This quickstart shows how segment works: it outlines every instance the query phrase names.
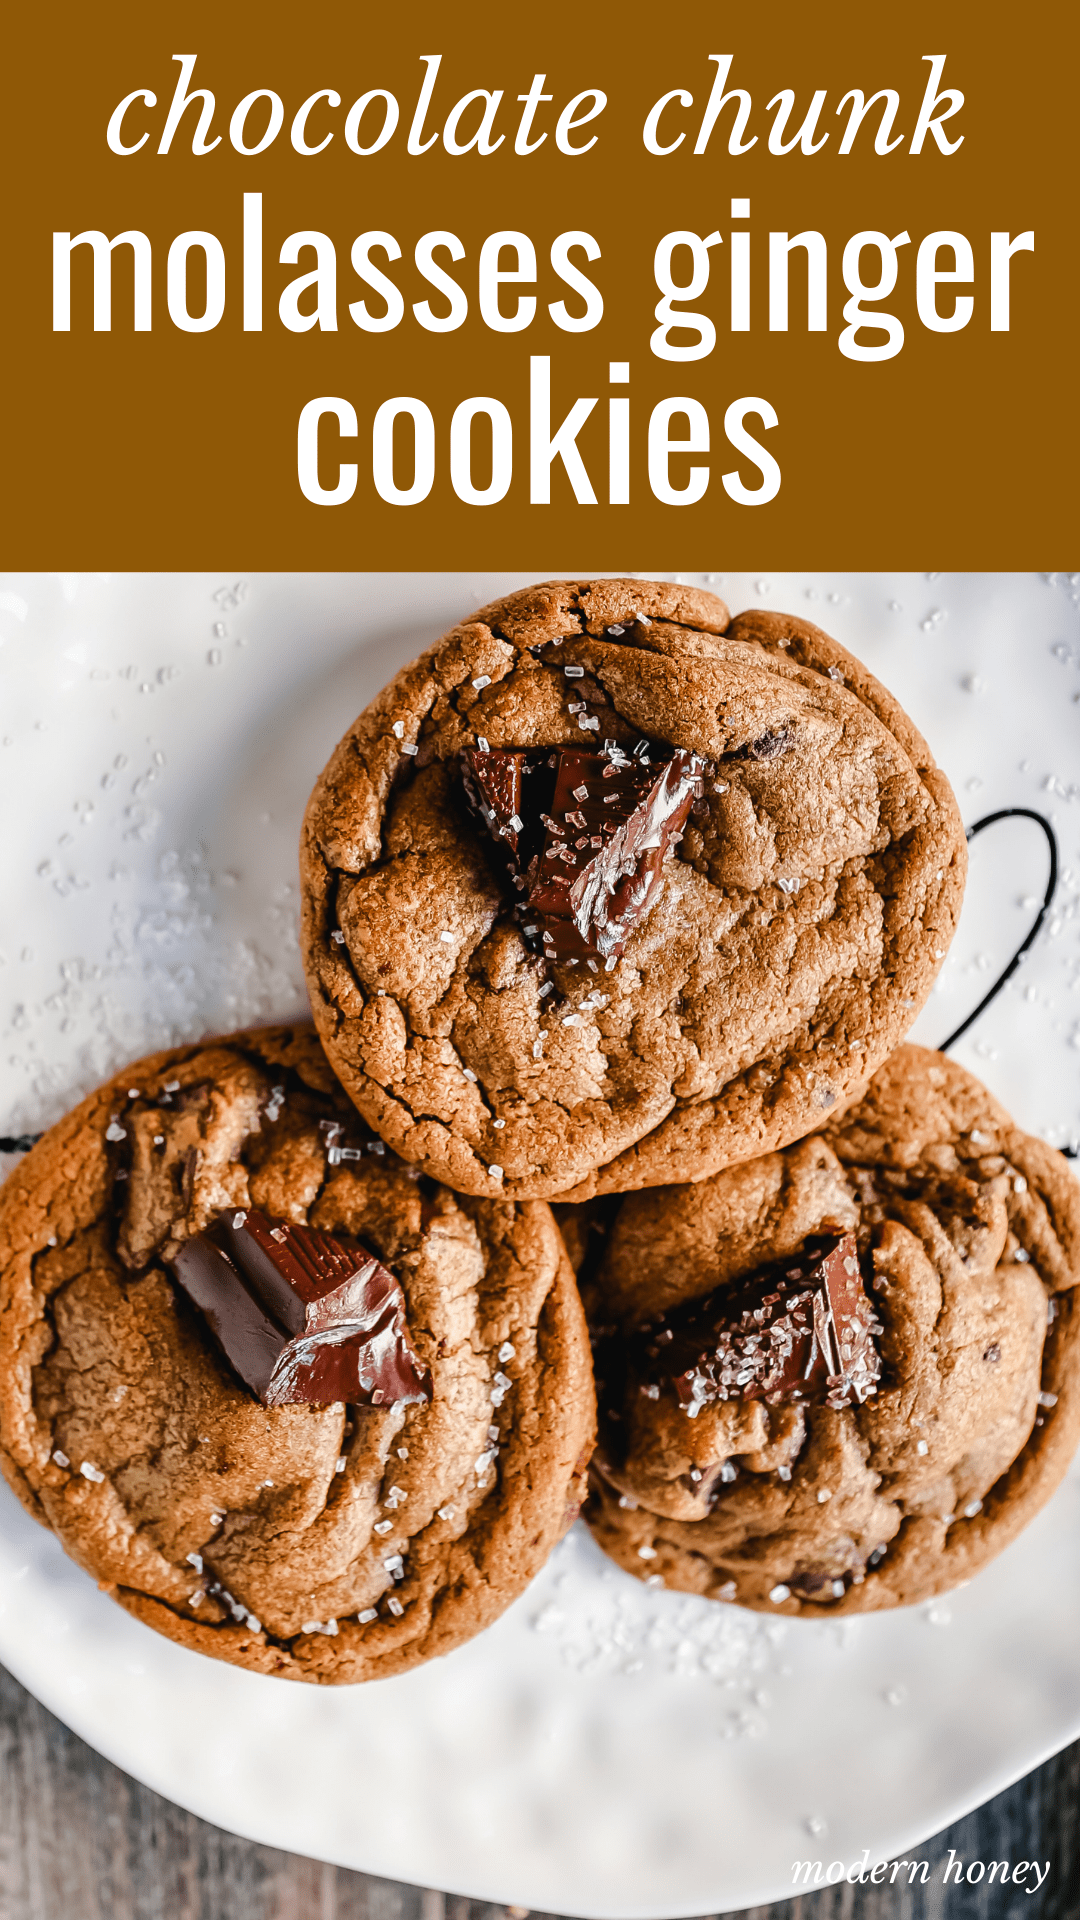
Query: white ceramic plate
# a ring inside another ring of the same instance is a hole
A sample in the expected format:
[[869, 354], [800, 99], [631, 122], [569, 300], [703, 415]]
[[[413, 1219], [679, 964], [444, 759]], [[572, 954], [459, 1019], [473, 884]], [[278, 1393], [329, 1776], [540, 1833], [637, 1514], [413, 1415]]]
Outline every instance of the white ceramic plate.
[[[336, 1692], [287, 1685], [207, 1661], [167, 1643], [117, 1610], [0, 1488], [0, 1660], [91, 1745], [171, 1800], [250, 1838], [394, 1878], [564, 1914], [623, 1917], [697, 1914], [784, 1897], [796, 1860], [871, 1861], [911, 1848], [1080, 1734], [1080, 1474], [1076, 1471], [1023, 1538], [965, 1589], [931, 1606], [834, 1625], [783, 1622], [642, 1587], [608, 1564], [578, 1528], [524, 1598], [482, 1639], [404, 1678]], [[453, 620], [525, 576], [366, 575], [6, 577], [0, 581], [0, 1018], [4, 1087], [0, 1134], [39, 1130], [110, 1069], [148, 1047], [303, 1010], [295, 941], [297, 824], [310, 784], [345, 725], [388, 675]], [[736, 610], [759, 602], [814, 617], [865, 659], [906, 704], [953, 780], [968, 822], [1003, 806], [1035, 806], [1055, 821], [1064, 869], [1053, 914], [1024, 967], [956, 1051], [1033, 1131], [1062, 1146], [1080, 1135], [1080, 577], [714, 575], [681, 576], [715, 585]], [[915, 1035], [933, 1045], [957, 1024], [1022, 937], [1045, 883], [1046, 855], [1037, 827], [1011, 822], [977, 840], [961, 932]]]

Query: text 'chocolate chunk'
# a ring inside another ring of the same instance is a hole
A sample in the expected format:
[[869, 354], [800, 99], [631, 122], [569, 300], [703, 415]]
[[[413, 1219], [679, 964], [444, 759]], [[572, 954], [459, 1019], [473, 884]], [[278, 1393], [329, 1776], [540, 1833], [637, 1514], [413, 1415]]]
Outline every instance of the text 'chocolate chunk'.
[[406, 1323], [404, 1294], [398, 1282], [360, 1243], [271, 1219], [252, 1208], [222, 1214], [208, 1230], [183, 1243], [170, 1263], [176, 1280], [204, 1317], [223, 1353], [246, 1386], [266, 1405], [344, 1403], [385, 1407], [431, 1400], [431, 1375], [412, 1347]]
[[663, 859], [679, 838], [693, 801], [703, 793], [704, 761], [682, 748], [657, 761], [647, 741], [630, 755], [611, 743], [600, 753], [472, 749], [463, 756], [466, 792], [493, 836], [506, 847], [513, 881], [539, 926], [545, 954], [552, 959], [598, 956], [614, 961], [649, 908], [661, 883]]
[[811, 1241], [803, 1255], [676, 1310], [648, 1332], [644, 1369], [658, 1358], [685, 1411], [693, 1418], [701, 1407], [718, 1400], [759, 1399], [773, 1405], [798, 1401], [823, 1401], [833, 1409], [863, 1402], [876, 1392], [882, 1366], [872, 1337], [882, 1330], [863, 1287], [854, 1235]]

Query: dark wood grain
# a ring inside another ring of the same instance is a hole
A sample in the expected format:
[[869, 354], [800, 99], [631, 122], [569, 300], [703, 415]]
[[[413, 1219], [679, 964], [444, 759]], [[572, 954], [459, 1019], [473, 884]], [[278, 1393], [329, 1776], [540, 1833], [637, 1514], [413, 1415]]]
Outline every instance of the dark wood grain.
[[[520, 1920], [523, 1913], [361, 1875], [237, 1839], [176, 1808], [96, 1755], [0, 1669], [0, 1920], [508, 1920]], [[746, 1920], [944, 1920], [1072, 1920], [1080, 1914], [1080, 1746], [1079, 1742], [976, 1812], [915, 1850], [930, 1865], [926, 1886], [839, 1887], [750, 1911]], [[963, 1860], [1051, 1860], [1050, 1876], [1038, 1893], [984, 1884], [944, 1888], [941, 1871], [951, 1849]]]

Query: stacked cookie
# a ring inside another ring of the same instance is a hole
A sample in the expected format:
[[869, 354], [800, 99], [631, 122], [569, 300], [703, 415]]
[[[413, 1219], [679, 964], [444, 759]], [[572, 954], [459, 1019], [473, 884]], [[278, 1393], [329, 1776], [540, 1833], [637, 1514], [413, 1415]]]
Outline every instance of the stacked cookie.
[[353, 725], [314, 788], [302, 835], [303, 949], [316, 1028], [238, 1034], [137, 1062], [45, 1135], [0, 1194], [0, 1463], [21, 1499], [131, 1612], [183, 1643], [271, 1674], [334, 1683], [397, 1672], [476, 1633], [528, 1584], [590, 1487], [586, 1517], [613, 1558], [644, 1579], [754, 1606], [805, 1613], [900, 1604], [956, 1582], [1005, 1542], [1061, 1478], [1080, 1425], [1071, 1308], [1080, 1271], [1080, 1202], [1066, 1163], [1016, 1130], [986, 1092], [947, 1060], [901, 1044], [947, 952], [963, 895], [965, 839], [949, 785], [898, 704], [828, 635], [784, 615], [730, 615], [716, 597], [666, 583], [551, 582], [482, 610], [399, 675]]
[[950, 788], [909, 719], [858, 662], [814, 626], [782, 616], [750, 613], [733, 620], [715, 595], [660, 583], [610, 580], [540, 586], [483, 610], [399, 675], [350, 728], [315, 787], [302, 834], [303, 949], [315, 1022], [335, 1072], [365, 1118], [401, 1154], [464, 1193], [579, 1199], [703, 1175], [804, 1136], [861, 1087], [905, 1034], [933, 983], [956, 926], [965, 874], [965, 838]]

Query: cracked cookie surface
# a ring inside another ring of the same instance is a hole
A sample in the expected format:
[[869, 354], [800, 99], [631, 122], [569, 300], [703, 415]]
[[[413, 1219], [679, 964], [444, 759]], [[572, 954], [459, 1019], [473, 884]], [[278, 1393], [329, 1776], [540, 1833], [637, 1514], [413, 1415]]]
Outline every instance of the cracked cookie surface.
[[[1080, 1190], [1065, 1158], [1020, 1130], [981, 1084], [947, 1057], [905, 1045], [878, 1071], [863, 1100], [817, 1136], [694, 1185], [634, 1194], [598, 1224], [603, 1237], [585, 1299], [595, 1328], [600, 1428], [586, 1516], [599, 1543], [630, 1573], [676, 1588], [788, 1615], [864, 1611], [922, 1600], [967, 1579], [1017, 1534], [1059, 1484], [1080, 1437]], [[679, 1304], [722, 1291], [776, 1261], [788, 1265], [820, 1234], [854, 1234], [877, 1332], [882, 1375], [862, 1406], [744, 1398], [737, 1378], [729, 1396], [688, 1413], [663, 1371], [663, 1342], [650, 1335]], [[591, 1204], [568, 1240], [586, 1274]]]
[[[366, 1120], [399, 1152], [460, 1192], [575, 1199], [701, 1176], [803, 1136], [858, 1089], [903, 1036], [929, 991], [956, 925], [965, 874], [965, 838], [950, 788], [909, 719], [859, 662], [821, 631], [791, 616], [749, 612], [733, 620], [715, 595], [671, 584], [614, 579], [554, 582], [524, 590], [472, 616], [396, 677], [356, 721], [318, 779], [302, 836], [303, 951], [314, 1016], [335, 1071]], [[705, 790], [663, 868], [663, 883], [617, 964], [550, 962], [537, 953], [495, 843], [467, 809], [459, 768], [468, 750], [616, 747], [627, 753], [642, 739], [706, 759]]]
[[[461, 1199], [405, 1166], [366, 1130], [340, 1092], [311, 1029], [267, 1029], [161, 1053], [128, 1067], [47, 1133], [0, 1189], [0, 1464], [18, 1496], [104, 1588], [144, 1622], [196, 1650], [271, 1674], [329, 1684], [392, 1675], [459, 1644], [496, 1617], [536, 1573], [578, 1503], [595, 1420], [588, 1342], [575, 1283], [550, 1211], [543, 1203]], [[168, 1273], [167, 1258], [225, 1208], [256, 1206], [275, 1219], [359, 1239], [388, 1266], [404, 1288], [411, 1335], [433, 1379], [432, 1403], [363, 1407], [260, 1404], [240, 1383]]]

